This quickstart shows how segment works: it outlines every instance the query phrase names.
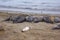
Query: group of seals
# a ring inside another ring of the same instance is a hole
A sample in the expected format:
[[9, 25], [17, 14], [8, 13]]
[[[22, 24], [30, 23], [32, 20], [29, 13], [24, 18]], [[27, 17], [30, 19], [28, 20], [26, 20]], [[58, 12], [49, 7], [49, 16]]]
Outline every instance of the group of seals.
[[[11, 16], [9, 17], [5, 20], [3, 21], [12, 21], [13, 23], [17, 23], [28, 22], [32, 22], [36, 23], [40, 22], [53, 23], [60, 23], [60, 17], [56, 16], [57, 17], [53, 16], [31, 16], [27, 15], [29, 16]], [[60, 24], [56, 26], [51, 29], [60, 29]]]
[[25, 21], [28, 22], [32, 22], [36, 23], [41, 22], [54, 23], [59, 23], [60, 21], [60, 17], [56, 17], [46, 16], [12, 16], [8, 17], [5, 21], [13, 21], [13, 23], [21, 23]]
[[44, 18], [44, 22], [51, 23], [60, 23], [60, 17], [58, 16], [44, 16], [43, 20]]
[[12, 16], [8, 17], [5, 21], [13, 21], [13, 23], [21, 23], [25, 21], [28, 22], [32, 22], [37, 23], [42, 21], [43, 20], [43, 16], [37, 17], [39, 16]]

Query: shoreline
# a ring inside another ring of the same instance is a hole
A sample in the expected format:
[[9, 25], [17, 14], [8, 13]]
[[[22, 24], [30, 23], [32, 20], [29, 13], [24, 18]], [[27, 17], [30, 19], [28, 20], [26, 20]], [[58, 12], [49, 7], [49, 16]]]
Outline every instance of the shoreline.
[[42, 15], [54, 16], [60, 16], [60, 14], [46, 14], [38, 13], [28, 12], [16, 11], [10, 11], [4, 10], [0, 10], [0, 15], [1, 13], [6, 14], [15, 14], [19, 15], [20, 14], [31, 15], [41, 15], [44, 16]]
[[[3, 12], [15, 13], [19, 13], [23, 12], [25, 15], [25, 13], [29, 13], [32, 14], [30, 13], [37, 14], [60, 14], [60, 12], [54, 11], [48, 11], [50, 10], [45, 11], [41, 9], [40, 11], [38, 10], [32, 10], [22, 9], [18, 9], [6, 8], [0, 8], [0, 11]], [[54, 10], [55, 10], [55, 9], [54, 8]]]

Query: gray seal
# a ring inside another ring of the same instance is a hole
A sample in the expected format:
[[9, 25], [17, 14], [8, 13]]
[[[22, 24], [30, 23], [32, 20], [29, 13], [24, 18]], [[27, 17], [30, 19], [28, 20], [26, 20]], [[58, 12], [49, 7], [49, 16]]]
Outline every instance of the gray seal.
[[34, 18], [33, 16], [27, 16], [26, 19], [27, 22], [33, 22]]
[[51, 16], [44, 16], [43, 21], [47, 23], [53, 23], [53, 22], [50, 17]]
[[53, 30], [58, 29], [60, 29], [60, 24], [57, 25], [52, 28]]
[[43, 16], [35, 16], [33, 22], [36, 23], [44, 21], [43, 20]]
[[24, 16], [16, 16], [18, 17], [14, 18], [13, 23], [21, 23], [25, 21], [26, 20]]
[[54, 22], [56, 23], [60, 23], [60, 17], [55, 17]]

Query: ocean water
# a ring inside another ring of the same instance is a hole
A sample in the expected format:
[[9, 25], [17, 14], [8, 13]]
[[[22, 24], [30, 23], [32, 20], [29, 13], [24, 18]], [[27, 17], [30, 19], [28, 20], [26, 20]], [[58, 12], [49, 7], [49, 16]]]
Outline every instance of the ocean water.
[[27, 12], [40, 13], [42, 14], [45, 13], [58, 14], [60, 14], [60, 0], [0, 0], [0, 10], [12, 11], [16, 11], [19, 12], [17, 11]]

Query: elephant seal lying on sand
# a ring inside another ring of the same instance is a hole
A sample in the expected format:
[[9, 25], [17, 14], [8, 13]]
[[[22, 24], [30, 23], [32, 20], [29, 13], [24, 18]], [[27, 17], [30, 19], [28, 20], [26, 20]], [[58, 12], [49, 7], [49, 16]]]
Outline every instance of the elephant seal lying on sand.
[[9, 16], [8, 18], [3, 21], [12, 21], [19, 16]]
[[60, 23], [60, 17], [55, 17], [54, 22], [56, 23]]
[[33, 22], [36, 23], [44, 21], [43, 20], [43, 16], [35, 16]]
[[34, 18], [33, 16], [27, 16], [26, 19], [27, 22], [33, 22]]
[[36, 23], [40, 22], [40, 20], [36, 17], [35, 16], [33, 22]]
[[25, 21], [26, 20], [24, 16], [17, 16], [13, 21], [13, 23], [21, 23]]
[[9, 16], [8, 18], [3, 21], [11, 21], [11, 17], [13, 16]]
[[43, 18], [43, 16], [27, 16], [26, 19], [27, 22], [34, 22], [35, 23], [42, 22]]
[[58, 29], [60, 29], [60, 24], [59, 24], [57, 25], [56, 25], [52, 28], [53, 30]]
[[21, 18], [22, 16], [22, 20], [24, 16], [24, 18], [29, 15], [25, 14], [22, 14], [20, 15], [11, 15], [4, 20], [5, 21], [12, 21], [16, 19], [16, 20], [20, 18], [19, 17]]
[[23, 16], [11, 16], [4, 21], [12, 21], [14, 23], [20, 23], [25, 21], [25, 17]]
[[53, 18], [50, 16], [44, 16], [43, 21], [49, 23], [53, 23], [54, 22], [54, 18]]

